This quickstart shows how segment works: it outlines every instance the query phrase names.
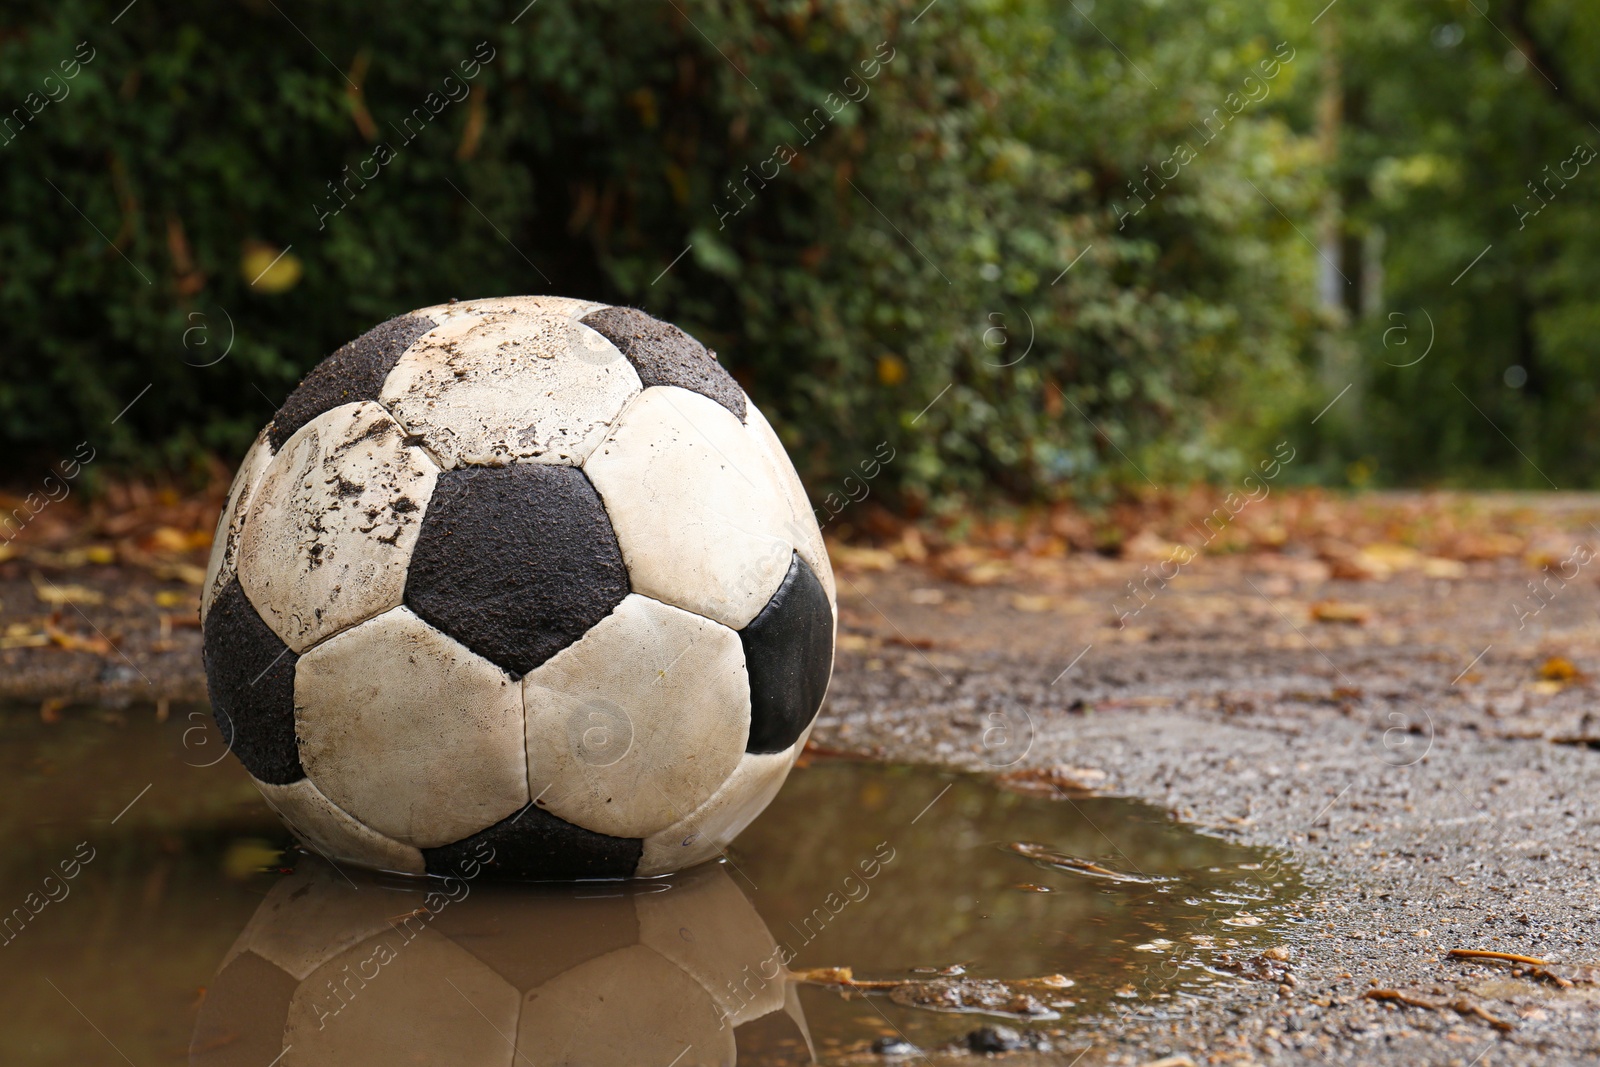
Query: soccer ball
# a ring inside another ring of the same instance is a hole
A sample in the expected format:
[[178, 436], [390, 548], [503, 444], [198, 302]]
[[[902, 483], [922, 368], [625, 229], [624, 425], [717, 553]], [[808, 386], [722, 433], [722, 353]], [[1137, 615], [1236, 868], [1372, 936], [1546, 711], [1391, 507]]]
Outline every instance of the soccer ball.
[[564, 888], [511, 889], [448, 876], [426, 892], [354, 875], [348, 878], [310, 858], [272, 887], [207, 986], [190, 1044], [190, 1067], [396, 1067], [408, 1064], [484, 1065], [573, 1064], [614, 1067], [813, 1063], [810, 1034], [780, 951], [759, 915], [721, 867], [702, 867], [664, 885], [649, 884], [585, 894]]
[[710, 351], [681, 330], [637, 310], [553, 297], [519, 297], [438, 305], [387, 321], [337, 351], [305, 376], [246, 455], [219, 523], [201, 608], [208, 689], [221, 735], [293, 831], [327, 858], [407, 873], [450, 873], [476, 845], [492, 846], [496, 873], [534, 880], [658, 875], [713, 858], [772, 800], [804, 745], [830, 678], [836, 627], [835, 584], [819, 528], [795, 471], [770, 425]]

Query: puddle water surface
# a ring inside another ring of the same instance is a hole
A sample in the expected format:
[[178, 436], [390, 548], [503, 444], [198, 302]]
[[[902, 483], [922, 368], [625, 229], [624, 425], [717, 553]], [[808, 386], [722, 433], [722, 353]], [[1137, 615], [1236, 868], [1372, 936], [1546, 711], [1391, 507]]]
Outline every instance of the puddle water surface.
[[824, 760], [796, 770], [775, 803], [734, 845], [727, 862], [658, 881], [538, 887], [381, 878], [334, 868], [297, 850], [232, 760], [223, 758], [208, 713], [176, 708], [165, 724], [143, 710], [72, 714], [49, 726], [29, 711], [0, 715], [0, 945], [0, 1043], [7, 1063], [53, 1065], [110, 1062], [268, 1067], [424, 1064], [799, 1064], [851, 1058], [890, 1038], [931, 1050], [985, 1026], [1004, 1025], [1065, 1048], [1086, 1044], [1073, 1034], [1118, 1012], [1179, 1012], [1278, 941], [1297, 919], [1298, 874], [1279, 857], [1193, 832], [1145, 804], [1116, 798], [1055, 799], [1004, 790], [984, 779], [913, 768]]

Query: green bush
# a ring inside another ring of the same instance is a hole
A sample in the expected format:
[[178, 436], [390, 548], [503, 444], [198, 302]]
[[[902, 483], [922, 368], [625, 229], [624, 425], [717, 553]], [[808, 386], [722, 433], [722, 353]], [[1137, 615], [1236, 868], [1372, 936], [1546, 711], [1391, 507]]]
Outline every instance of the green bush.
[[[7, 324], [0, 378], [0, 430], [10, 448], [47, 453], [88, 437], [121, 460], [178, 467], [208, 453], [237, 454], [309, 365], [377, 320], [451, 297], [558, 292], [638, 305], [701, 336], [772, 416], [815, 492], [825, 494], [887, 441], [897, 452], [873, 490], [937, 504], [996, 493], [1031, 499], [1105, 490], [1122, 482], [1212, 474], [1248, 462], [1286, 414], [1306, 407], [1304, 366], [1322, 321], [1308, 302], [1315, 257], [1289, 218], [1305, 219], [1318, 188], [1300, 126], [1314, 60], [1280, 6], [1201, 2], [1063, 5], [1043, 0], [885, 4], [832, 0], [541, 1], [531, 7], [474, 0], [310, 4], [288, 0], [138, 3], [113, 21], [102, 3], [12, 3], [0, 29], [0, 103], [22, 105], [52, 71], [68, 88], [0, 145], [0, 303]], [[1238, 113], [1224, 103], [1283, 43], [1295, 54]], [[1185, 141], [1198, 152], [1166, 186], [1146, 183]], [[68, 83], [57, 67], [81, 47], [93, 53]]]

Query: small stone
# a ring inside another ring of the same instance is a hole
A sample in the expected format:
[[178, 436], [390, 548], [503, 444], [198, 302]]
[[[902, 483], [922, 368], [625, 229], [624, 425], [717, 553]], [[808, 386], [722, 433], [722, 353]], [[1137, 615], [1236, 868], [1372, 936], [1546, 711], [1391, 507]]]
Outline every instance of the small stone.
[[871, 1052], [881, 1056], [902, 1056], [921, 1055], [921, 1049], [899, 1037], [884, 1036], [877, 1039], [871, 1044]]
[[970, 1032], [967, 1036], [968, 1049], [975, 1052], [990, 1053], [1012, 1051], [1023, 1047], [1023, 1039], [1018, 1032], [1008, 1027], [1000, 1026], [986, 1026]]

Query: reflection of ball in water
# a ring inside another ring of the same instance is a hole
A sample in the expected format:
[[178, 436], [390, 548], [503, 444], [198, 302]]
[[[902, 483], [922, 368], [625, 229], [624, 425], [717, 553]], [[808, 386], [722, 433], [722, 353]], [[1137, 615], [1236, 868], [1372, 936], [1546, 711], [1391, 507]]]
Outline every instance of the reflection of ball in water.
[[202, 605], [207, 678], [220, 730], [270, 802], [306, 841], [331, 858], [411, 873], [452, 871], [480, 843], [492, 844], [499, 873], [531, 878], [615, 877], [671, 871], [713, 857], [771, 800], [800, 751], [829, 681], [835, 622], [833, 575], [805, 493], [774, 431], [712, 354], [681, 330], [636, 311], [557, 297], [455, 302], [387, 321], [327, 358], [291, 394], [244, 460], [219, 526]]
[[228, 954], [206, 994], [191, 1044], [190, 1067], [397, 1067], [410, 1064], [497, 1065], [562, 1063], [623, 1067], [735, 1063], [807, 1064], [813, 1061], [795, 987], [783, 980], [776, 944], [759, 916], [721, 867], [706, 867], [665, 884], [606, 891], [507, 889], [454, 877], [408, 892], [357, 876], [354, 885], [325, 864], [310, 860], [273, 888]]

